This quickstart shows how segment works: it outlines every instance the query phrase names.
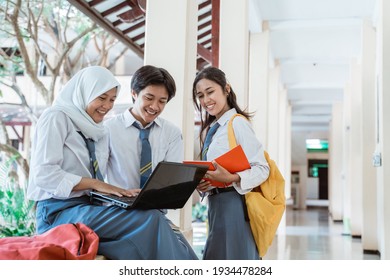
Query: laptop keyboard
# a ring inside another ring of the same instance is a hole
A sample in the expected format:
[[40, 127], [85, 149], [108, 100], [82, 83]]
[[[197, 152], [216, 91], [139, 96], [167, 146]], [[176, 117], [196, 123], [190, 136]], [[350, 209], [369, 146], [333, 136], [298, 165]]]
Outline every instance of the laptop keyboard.
[[116, 200], [126, 203], [130, 203], [135, 202], [133, 201], [137, 198], [135, 197], [129, 197], [125, 196], [119, 197], [115, 195], [107, 195], [107, 197], [110, 197]]

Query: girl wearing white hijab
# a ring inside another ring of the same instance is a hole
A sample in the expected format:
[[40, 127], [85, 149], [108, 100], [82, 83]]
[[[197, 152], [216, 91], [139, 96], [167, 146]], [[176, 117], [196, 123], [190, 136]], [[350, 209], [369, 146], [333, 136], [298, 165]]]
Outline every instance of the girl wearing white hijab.
[[98, 253], [103, 255], [110, 259], [197, 259], [196, 255], [191, 248], [179, 240], [162, 213], [158, 210], [125, 210], [116, 206], [107, 206], [91, 204], [88, 193], [91, 189], [120, 196], [131, 196], [135, 194], [135, 190], [127, 190], [106, 183], [93, 177], [90, 170], [90, 158], [86, 143], [82, 137], [93, 139], [95, 146], [96, 156], [101, 174], [105, 173], [108, 155], [108, 136], [102, 123], [104, 117], [112, 108], [117, 95], [120, 89], [120, 85], [110, 71], [103, 67], [93, 66], [82, 69], [66, 84], [51, 107], [45, 110], [39, 119], [32, 143], [29, 184], [27, 190], [28, 198], [37, 202], [36, 216], [37, 232], [40, 234], [60, 224], [81, 222], [93, 229], [98, 235], [100, 240]]

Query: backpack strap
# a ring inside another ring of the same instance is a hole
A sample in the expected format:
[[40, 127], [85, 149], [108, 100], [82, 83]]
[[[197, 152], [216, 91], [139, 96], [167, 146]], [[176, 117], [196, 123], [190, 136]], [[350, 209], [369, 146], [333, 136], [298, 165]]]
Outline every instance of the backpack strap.
[[238, 116], [245, 118], [247, 121], [247, 118], [246, 117], [242, 115], [237, 113], [238, 114], [234, 114], [230, 119], [228, 123], [228, 132], [229, 148], [231, 149], [237, 146], [237, 142], [236, 140], [234, 131], [233, 126], [233, 119]]
[[[233, 119], [238, 116], [242, 117], [246, 119], [247, 119], [246, 117], [240, 114], [234, 114], [230, 119], [228, 123], [228, 134], [229, 148], [232, 149], [237, 146], [237, 142], [235, 136], [233, 126]], [[244, 217], [245, 221], [249, 222], [249, 217], [247, 208], [246, 204], [245, 195], [241, 195], [241, 199], [243, 204], [244, 213]]]

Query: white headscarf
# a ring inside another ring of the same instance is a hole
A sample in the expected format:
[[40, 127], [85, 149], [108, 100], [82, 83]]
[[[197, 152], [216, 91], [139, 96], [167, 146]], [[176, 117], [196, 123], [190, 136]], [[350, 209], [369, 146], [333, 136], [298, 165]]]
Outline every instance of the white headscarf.
[[120, 89], [120, 84], [109, 70], [100, 66], [90, 66], [81, 70], [71, 78], [58, 95], [51, 108], [53, 110], [59, 110], [68, 115], [86, 137], [91, 138], [96, 141], [106, 133], [102, 123], [96, 123], [86, 112], [87, 105], [96, 98], [106, 92], [116, 87], [119, 94]]

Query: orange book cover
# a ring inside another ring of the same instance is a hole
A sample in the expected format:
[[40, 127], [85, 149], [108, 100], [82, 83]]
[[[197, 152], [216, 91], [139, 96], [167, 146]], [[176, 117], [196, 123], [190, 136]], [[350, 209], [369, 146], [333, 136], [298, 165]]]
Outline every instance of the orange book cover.
[[[240, 144], [224, 154], [215, 159], [216, 162], [230, 172], [233, 173], [239, 172], [250, 168], [250, 164]], [[209, 168], [209, 170], [215, 170], [214, 165], [209, 161], [185, 160], [183, 163], [194, 164], [207, 165]], [[225, 183], [220, 182], [216, 181], [212, 181], [211, 184], [218, 187], [226, 187]]]

